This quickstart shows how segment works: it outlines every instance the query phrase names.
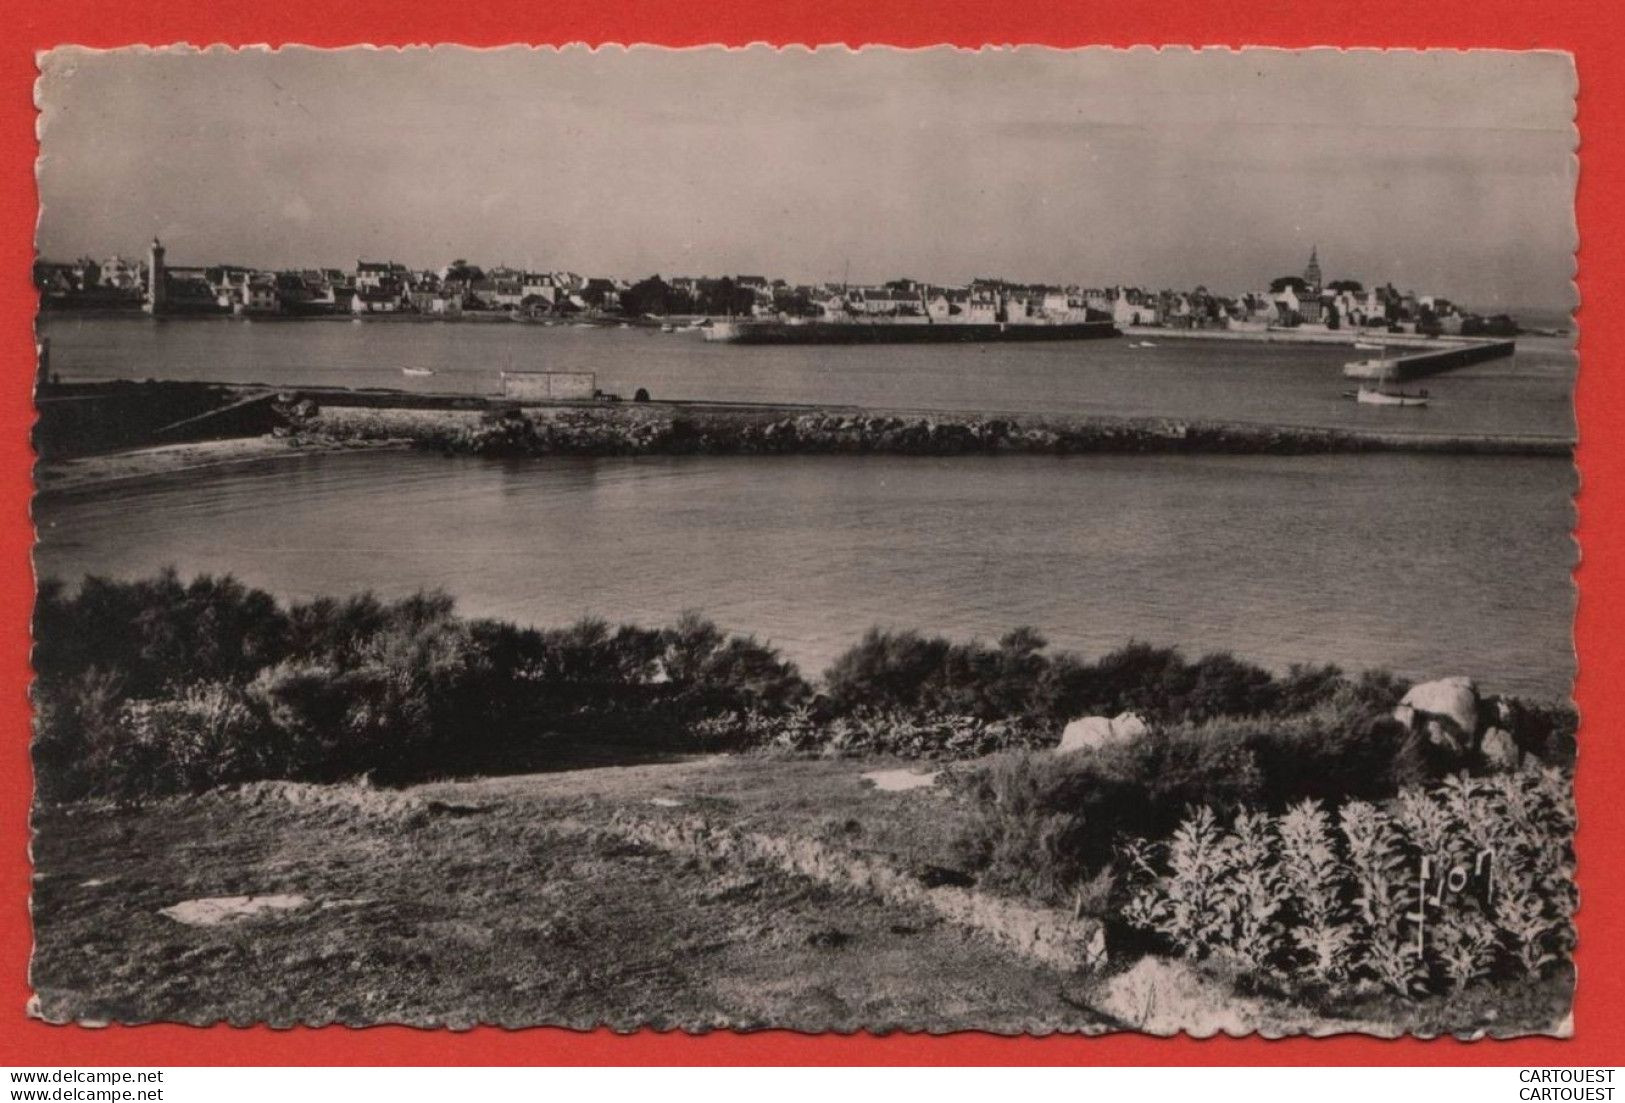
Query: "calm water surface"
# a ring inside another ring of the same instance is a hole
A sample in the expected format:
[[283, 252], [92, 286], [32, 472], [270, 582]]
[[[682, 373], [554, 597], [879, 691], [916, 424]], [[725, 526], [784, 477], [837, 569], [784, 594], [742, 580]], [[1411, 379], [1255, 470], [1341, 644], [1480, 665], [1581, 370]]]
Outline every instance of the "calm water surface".
[[[1561, 460], [1423, 456], [954, 458], [840, 457], [479, 460], [411, 453], [313, 456], [159, 480], [113, 494], [48, 499], [37, 506], [39, 573], [72, 580], [87, 572], [131, 577], [173, 564], [183, 572], [228, 571], [290, 599], [371, 589], [390, 596], [438, 586], [457, 596], [463, 612], [552, 626], [585, 615], [655, 624], [695, 607], [730, 628], [766, 636], [813, 673], [874, 623], [989, 640], [1018, 623], [1036, 625], [1054, 644], [1094, 654], [1134, 638], [1199, 650], [1225, 647], [1276, 668], [1297, 660], [1390, 667], [1410, 675], [1472, 674], [1501, 690], [1566, 696], [1574, 667], [1570, 641], [1573, 468]], [[434, 327], [400, 327], [383, 331], [431, 335]]]
[[[1571, 386], [1576, 363], [1567, 339], [1521, 338], [1517, 355], [1428, 380], [1435, 401], [1423, 410], [1361, 406], [1343, 398], [1342, 363], [1371, 355], [1345, 347], [1226, 342], [1157, 337], [1150, 348], [1131, 348], [1129, 339], [1013, 345], [788, 348], [713, 344], [693, 334], [661, 334], [656, 331], [501, 324], [87, 317], [56, 315], [41, 320], [52, 345], [52, 368], [66, 379], [161, 378], [492, 393], [502, 370], [593, 370], [601, 388], [629, 396], [640, 386], [662, 399], [824, 403], [923, 409], [1161, 416], [1370, 428], [1417, 433], [1495, 433], [1573, 437]], [[403, 377], [402, 367], [431, 368], [432, 377]]]

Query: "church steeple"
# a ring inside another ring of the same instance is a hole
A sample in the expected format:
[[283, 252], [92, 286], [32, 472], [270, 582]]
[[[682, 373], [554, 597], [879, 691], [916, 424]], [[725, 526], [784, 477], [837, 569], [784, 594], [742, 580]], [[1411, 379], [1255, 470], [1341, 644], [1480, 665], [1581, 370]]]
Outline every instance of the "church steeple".
[[1310, 259], [1304, 273], [1305, 282], [1313, 292], [1318, 293], [1322, 288], [1322, 272], [1318, 260], [1318, 245], [1312, 247]]

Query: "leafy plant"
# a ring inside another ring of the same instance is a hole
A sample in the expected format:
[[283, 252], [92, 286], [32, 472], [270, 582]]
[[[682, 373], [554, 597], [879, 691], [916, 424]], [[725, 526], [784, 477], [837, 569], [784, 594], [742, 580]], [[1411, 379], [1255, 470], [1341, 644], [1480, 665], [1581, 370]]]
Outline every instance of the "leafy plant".
[[1282, 955], [1285, 927], [1282, 916], [1286, 903], [1286, 877], [1274, 857], [1282, 842], [1274, 819], [1266, 814], [1243, 809], [1235, 816], [1229, 848], [1232, 879], [1223, 901], [1234, 932], [1230, 941], [1230, 954], [1240, 966], [1262, 976], [1273, 974]]
[[1237, 813], [1228, 833], [1207, 807], [1195, 808], [1165, 843], [1134, 841], [1122, 848], [1133, 883], [1123, 918], [1132, 925], [1162, 935], [1174, 951], [1189, 957], [1223, 956], [1261, 980], [1282, 964], [1302, 982], [1336, 996], [1349, 996], [1370, 982], [1409, 998], [1435, 991], [1457, 993], [1488, 979], [1537, 976], [1563, 959], [1573, 946], [1573, 814], [1569, 778], [1563, 771], [1550, 769], [1476, 779], [1460, 775], [1430, 787], [1404, 789], [1386, 809], [1365, 801], [1348, 801], [1332, 816], [1316, 800], [1301, 801], [1277, 816], [1247, 809]]
[[1407, 929], [1408, 918], [1420, 909], [1421, 890], [1411, 872], [1404, 838], [1389, 814], [1364, 801], [1350, 801], [1339, 812], [1339, 827], [1346, 846], [1348, 870], [1354, 889], [1353, 907], [1358, 926], [1354, 939], [1356, 967], [1396, 994], [1411, 995], [1426, 990], [1428, 970], [1419, 939]]
[[1346, 977], [1354, 934], [1342, 898], [1343, 887], [1340, 864], [1334, 847], [1329, 817], [1316, 801], [1306, 800], [1290, 808], [1278, 821], [1280, 848], [1278, 865], [1282, 887], [1291, 899], [1296, 921], [1289, 928], [1289, 937], [1295, 948], [1294, 965], [1299, 973], [1327, 987]]

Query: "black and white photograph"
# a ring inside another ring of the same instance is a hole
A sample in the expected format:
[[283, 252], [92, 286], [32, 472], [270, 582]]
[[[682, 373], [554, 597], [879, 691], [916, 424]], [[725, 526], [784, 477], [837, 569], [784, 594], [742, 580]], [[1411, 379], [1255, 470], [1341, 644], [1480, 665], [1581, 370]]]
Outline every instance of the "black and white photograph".
[[439, 47], [60, 47], [38, 54], [33, 676], [30, 1015], [46, 1022], [1025, 1034], [1571, 1036], [1575, 975], [1575, 296], [1576, 70], [1568, 53], [1494, 50]]

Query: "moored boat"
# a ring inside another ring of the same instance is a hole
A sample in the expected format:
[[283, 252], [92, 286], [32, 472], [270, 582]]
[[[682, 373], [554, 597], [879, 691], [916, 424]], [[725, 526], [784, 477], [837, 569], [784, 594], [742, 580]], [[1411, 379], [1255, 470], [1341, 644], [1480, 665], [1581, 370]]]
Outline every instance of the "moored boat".
[[1357, 391], [1344, 392], [1345, 396], [1352, 398], [1362, 404], [1403, 407], [1424, 407], [1430, 402], [1427, 390], [1412, 393], [1388, 391], [1380, 387], [1361, 386]]

